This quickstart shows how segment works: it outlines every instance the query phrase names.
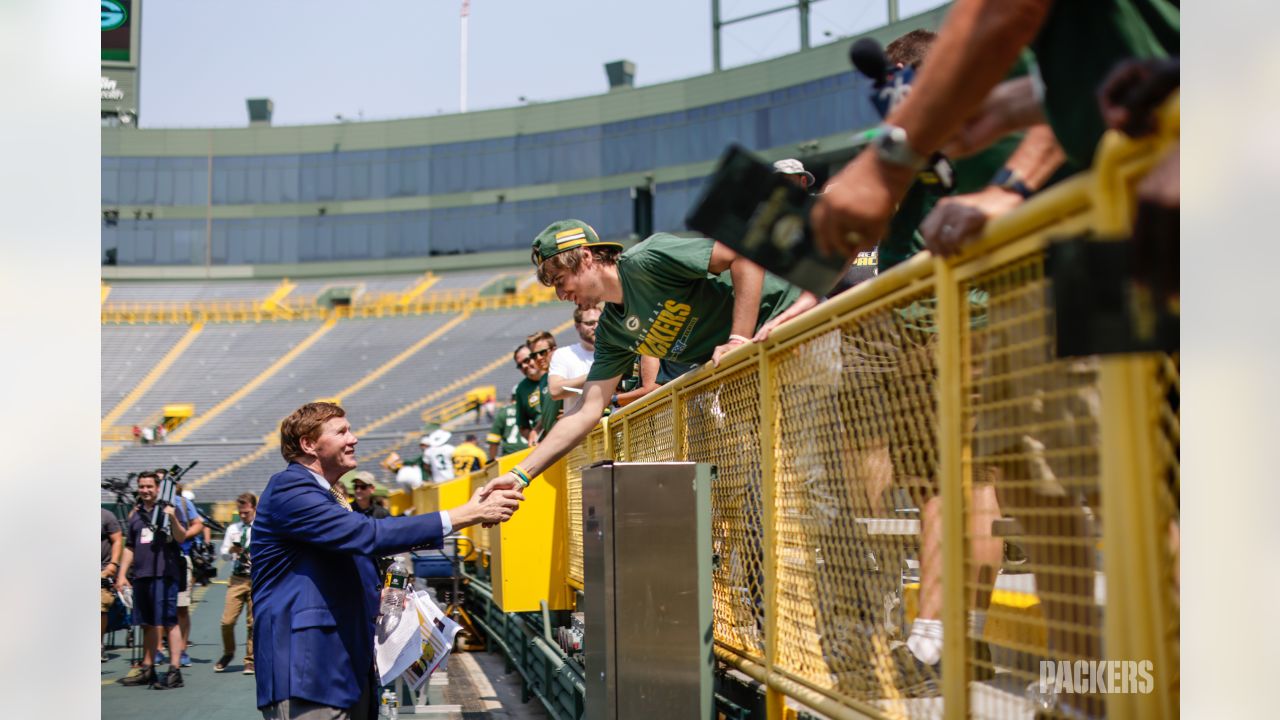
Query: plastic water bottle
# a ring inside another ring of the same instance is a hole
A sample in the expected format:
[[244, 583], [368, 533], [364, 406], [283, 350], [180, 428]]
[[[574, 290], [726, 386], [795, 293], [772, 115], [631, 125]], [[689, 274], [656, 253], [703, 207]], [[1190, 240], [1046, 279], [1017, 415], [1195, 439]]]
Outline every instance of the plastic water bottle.
[[392, 688], [388, 687], [382, 693], [379, 711], [379, 718], [387, 720], [398, 720], [398, 704], [399, 700], [397, 694]]
[[393, 618], [398, 618], [403, 611], [405, 596], [408, 589], [411, 572], [406, 556], [400, 555], [395, 558], [392, 564], [388, 567], [381, 611], [383, 615]]

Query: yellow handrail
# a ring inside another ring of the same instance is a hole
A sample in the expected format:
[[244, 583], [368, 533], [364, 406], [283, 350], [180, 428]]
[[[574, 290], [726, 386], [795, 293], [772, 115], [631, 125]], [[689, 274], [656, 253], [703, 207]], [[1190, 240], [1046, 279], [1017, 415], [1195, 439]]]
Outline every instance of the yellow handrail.
[[389, 293], [364, 296], [355, 304], [330, 308], [320, 306], [308, 299], [289, 298], [283, 295], [276, 299], [260, 300], [186, 301], [164, 302], [113, 302], [102, 305], [102, 324], [165, 324], [270, 322], [323, 320], [332, 315], [344, 318], [379, 318], [527, 307], [555, 301], [554, 290], [537, 285], [514, 295], [479, 296], [475, 290], [452, 290], [425, 292], [405, 301], [405, 294]]

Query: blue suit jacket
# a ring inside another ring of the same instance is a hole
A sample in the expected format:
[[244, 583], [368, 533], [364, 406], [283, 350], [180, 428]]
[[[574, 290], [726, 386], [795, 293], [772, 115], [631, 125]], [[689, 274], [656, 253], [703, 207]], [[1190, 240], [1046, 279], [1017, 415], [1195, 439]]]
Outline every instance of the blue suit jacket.
[[374, 558], [419, 547], [438, 547], [443, 535], [438, 513], [375, 520], [343, 508], [306, 468], [295, 463], [271, 478], [259, 501], [252, 542], [252, 591], [258, 708], [293, 697], [339, 708], [353, 707], [372, 678], [375, 624], [379, 609], [379, 579]]

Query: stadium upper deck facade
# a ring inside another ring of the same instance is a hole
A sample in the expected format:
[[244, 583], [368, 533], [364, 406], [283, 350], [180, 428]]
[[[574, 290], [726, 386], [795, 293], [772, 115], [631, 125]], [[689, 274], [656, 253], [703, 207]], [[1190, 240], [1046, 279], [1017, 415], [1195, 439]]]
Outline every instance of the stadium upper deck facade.
[[[852, 72], [846, 55], [851, 39], [743, 67], [647, 87], [618, 89], [603, 95], [463, 114], [388, 121], [299, 126], [192, 129], [102, 128], [102, 245], [121, 267], [297, 265], [422, 258], [434, 255], [521, 250], [550, 221], [568, 215], [590, 221], [602, 237], [626, 240], [635, 232], [634, 189], [651, 192], [653, 230], [682, 230], [685, 214], [725, 146], [735, 141], [769, 158], [799, 157], [818, 172], [851, 156], [854, 132], [878, 122], [865, 96], [865, 80]], [[943, 7], [867, 33], [884, 43], [915, 27], [937, 29], [945, 11]]]

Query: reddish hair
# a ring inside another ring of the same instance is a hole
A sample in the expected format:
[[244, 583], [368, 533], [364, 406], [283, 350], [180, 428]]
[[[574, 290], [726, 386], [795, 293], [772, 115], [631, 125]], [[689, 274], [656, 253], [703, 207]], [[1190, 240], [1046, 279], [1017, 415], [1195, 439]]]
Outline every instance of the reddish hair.
[[319, 438], [322, 427], [329, 419], [345, 417], [345, 412], [342, 407], [330, 402], [311, 402], [299, 408], [281, 422], [280, 429], [281, 454], [286, 461], [293, 462], [306, 454], [301, 447], [301, 440], [305, 438], [313, 442]]

